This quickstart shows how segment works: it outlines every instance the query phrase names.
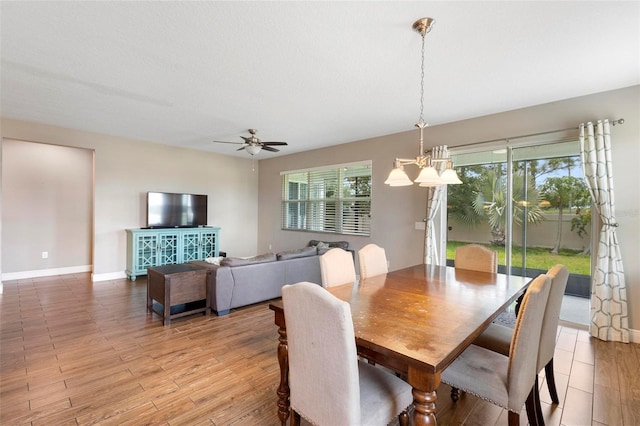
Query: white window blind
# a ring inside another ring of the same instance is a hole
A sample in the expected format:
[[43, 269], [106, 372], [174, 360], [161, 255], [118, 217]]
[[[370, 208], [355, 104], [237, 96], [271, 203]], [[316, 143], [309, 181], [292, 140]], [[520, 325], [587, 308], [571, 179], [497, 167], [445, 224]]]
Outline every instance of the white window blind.
[[339, 234], [370, 235], [371, 177], [371, 161], [368, 162], [329, 166], [325, 168], [319, 168], [282, 172], [282, 229], [337, 233]]

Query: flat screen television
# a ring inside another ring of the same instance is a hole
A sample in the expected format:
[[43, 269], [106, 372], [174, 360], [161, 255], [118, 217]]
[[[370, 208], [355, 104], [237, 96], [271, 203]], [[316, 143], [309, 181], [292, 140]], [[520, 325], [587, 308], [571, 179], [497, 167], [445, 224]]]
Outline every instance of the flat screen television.
[[152, 228], [198, 227], [207, 225], [207, 195], [185, 194], [157, 192], [147, 192], [147, 227]]

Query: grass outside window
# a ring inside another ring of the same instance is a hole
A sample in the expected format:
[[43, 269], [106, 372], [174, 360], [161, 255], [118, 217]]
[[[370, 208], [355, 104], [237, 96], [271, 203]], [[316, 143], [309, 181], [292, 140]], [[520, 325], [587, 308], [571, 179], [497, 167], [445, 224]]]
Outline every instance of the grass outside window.
[[[559, 263], [565, 265], [572, 274], [587, 275], [591, 275], [590, 258], [590, 254], [581, 254], [581, 250], [560, 249], [558, 254], [552, 254], [550, 248], [532, 247], [526, 248], [526, 265], [528, 269], [534, 269], [547, 270], [554, 265]], [[455, 260], [455, 250], [457, 247], [469, 244], [468, 242], [447, 241], [447, 259]], [[512, 267], [522, 267], [522, 247], [514, 246], [512, 249]], [[505, 247], [476, 243], [498, 252], [498, 264], [505, 265]]]

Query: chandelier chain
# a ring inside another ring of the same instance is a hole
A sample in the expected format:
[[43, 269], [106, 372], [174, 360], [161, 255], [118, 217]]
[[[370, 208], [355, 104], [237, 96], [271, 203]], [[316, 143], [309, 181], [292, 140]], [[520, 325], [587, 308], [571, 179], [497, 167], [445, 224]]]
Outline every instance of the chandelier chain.
[[425, 47], [425, 32], [422, 32], [422, 43], [421, 54], [422, 52], [421, 59], [421, 79], [420, 102], [420, 112], [419, 119], [418, 123], [424, 123], [423, 111], [424, 107], [424, 69]]

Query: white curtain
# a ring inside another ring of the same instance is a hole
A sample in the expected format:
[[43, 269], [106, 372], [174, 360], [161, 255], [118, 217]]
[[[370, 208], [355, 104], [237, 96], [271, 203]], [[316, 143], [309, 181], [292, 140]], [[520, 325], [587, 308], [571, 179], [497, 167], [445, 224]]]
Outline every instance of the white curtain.
[[581, 124], [579, 137], [584, 175], [602, 226], [600, 230], [596, 264], [592, 279], [591, 300], [591, 316], [590, 329], [591, 335], [605, 341], [629, 342], [629, 332], [627, 306], [627, 295], [622, 260], [616, 232], [617, 225], [615, 215], [614, 193], [611, 154], [610, 126], [608, 120], [598, 121], [594, 131], [593, 123]]
[[443, 191], [446, 189], [447, 185], [439, 185], [441, 186], [429, 187], [427, 194], [427, 203], [426, 214], [425, 235], [424, 258], [424, 264], [439, 265], [438, 249], [435, 228], [435, 220], [443, 195]]

